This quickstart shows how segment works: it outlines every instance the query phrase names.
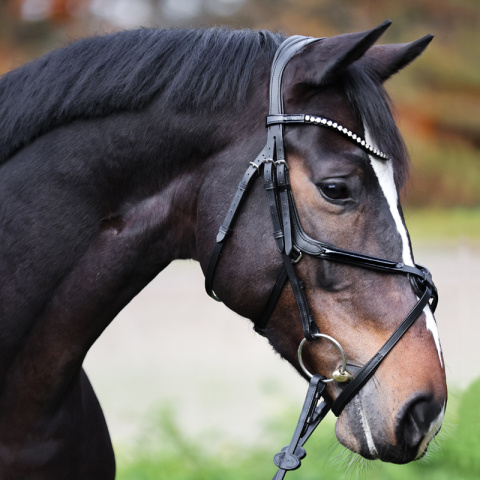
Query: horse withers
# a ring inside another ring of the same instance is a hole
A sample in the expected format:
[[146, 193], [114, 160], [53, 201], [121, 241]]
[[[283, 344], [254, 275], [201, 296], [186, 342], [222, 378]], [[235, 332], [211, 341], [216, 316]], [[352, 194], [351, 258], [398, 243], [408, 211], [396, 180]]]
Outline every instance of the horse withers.
[[[390, 112], [382, 83], [420, 54], [430, 41], [429, 36], [409, 44], [373, 46], [389, 22], [369, 31], [301, 43], [285, 57], [276, 53], [285, 37], [267, 32], [213, 30], [138, 30], [85, 39], [51, 53], [3, 76], [0, 82], [0, 205], [0, 270], [3, 278], [0, 294], [0, 471], [5, 479], [108, 479], [116, 476], [112, 447], [100, 406], [81, 365], [91, 345], [124, 306], [170, 262], [180, 258], [198, 259], [216, 295], [230, 308], [253, 321], [278, 352], [306, 376], [311, 372], [329, 377], [342, 366], [337, 347], [319, 332], [337, 340], [345, 353], [351, 382], [329, 382], [324, 399], [332, 405], [362, 376], [365, 368], [406, 317], [412, 320], [390, 350], [338, 410], [337, 437], [343, 445], [367, 458], [403, 463], [422, 457], [441, 425], [447, 397], [444, 367], [435, 321], [425, 296], [432, 285], [423, 269], [415, 265], [398, 198], [408, 172], [408, 157]], [[265, 182], [248, 180], [248, 196], [239, 188], [241, 208], [231, 198], [242, 175], [264, 176]], [[297, 355], [298, 344], [307, 336], [309, 340], [302, 350], [303, 370]], [[281, 65], [277, 84], [269, 77]]]

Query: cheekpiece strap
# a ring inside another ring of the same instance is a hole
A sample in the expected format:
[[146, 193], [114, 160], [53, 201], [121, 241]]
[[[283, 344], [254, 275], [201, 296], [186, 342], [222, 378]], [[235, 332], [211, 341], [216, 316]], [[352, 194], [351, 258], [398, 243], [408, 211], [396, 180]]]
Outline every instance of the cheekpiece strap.
[[289, 37], [279, 46], [273, 60], [270, 78], [270, 98], [269, 113], [270, 115], [283, 114], [284, 110], [282, 90], [282, 80], [284, 70], [290, 59], [301, 49], [309, 44], [323, 39], [296, 35]]
[[[265, 168], [265, 189], [267, 194], [274, 231], [274, 237], [284, 262], [284, 267], [276, 282], [264, 311], [271, 314], [278, 299], [286, 279], [290, 281], [299, 310], [303, 329], [305, 337], [310, 340], [314, 340], [314, 334], [319, 331], [313, 319], [306, 296], [303, 283], [297, 276], [290, 256], [293, 250], [293, 227], [291, 213], [292, 209], [291, 200], [292, 196], [287, 164], [285, 158], [283, 135], [283, 127], [281, 123], [272, 124], [268, 126], [268, 139], [267, 144], [274, 145], [275, 155], [273, 160], [276, 168], [267, 164]], [[273, 60], [270, 78], [270, 96], [269, 115], [282, 115], [284, 111], [282, 88], [282, 81], [285, 68], [291, 58], [301, 49], [311, 43], [322, 40], [318, 38], [299, 36], [293, 36], [288, 38], [280, 45]], [[266, 325], [265, 314], [261, 315], [260, 322], [256, 323], [258, 332]]]
[[284, 248], [284, 236], [279, 215], [279, 207], [277, 201], [277, 190], [276, 171], [273, 160], [272, 160], [265, 163], [264, 168], [264, 187], [269, 205], [269, 209], [274, 229], [273, 235], [278, 248], [279, 252], [283, 252]]

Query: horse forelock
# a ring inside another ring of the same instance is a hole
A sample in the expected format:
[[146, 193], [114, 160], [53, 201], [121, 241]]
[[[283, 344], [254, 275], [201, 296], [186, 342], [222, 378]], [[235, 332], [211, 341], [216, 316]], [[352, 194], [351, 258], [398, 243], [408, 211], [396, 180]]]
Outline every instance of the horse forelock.
[[210, 112], [226, 108], [232, 109], [245, 102], [248, 85], [259, 55], [262, 51], [269, 63], [284, 37], [267, 31], [235, 30], [220, 28], [189, 30], [142, 29], [83, 39], [61, 49], [55, 50], [3, 76], [0, 80], [0, 165], [20, 149], [41, 135], [75, 120], [103, 117], [119, 112], [139, 110], [147, 105], [158, 95], [162, 95], [165, 107], [183, 111], [203, 110]]
[[410, 159], [405, 144], [392, 115], [392, 102], [381, 82], [377, 80], [375, 76], [353, 64], [344, 73], [341, 79], [350, 105], [355, 112], [361, 119], [365, 129], [373, 138], [374, 142], [379, 149], [387, 154], [392, 161], [394, 170], [395, 183], [398, 190], [403, 187], [408, 177], [410, 165]]

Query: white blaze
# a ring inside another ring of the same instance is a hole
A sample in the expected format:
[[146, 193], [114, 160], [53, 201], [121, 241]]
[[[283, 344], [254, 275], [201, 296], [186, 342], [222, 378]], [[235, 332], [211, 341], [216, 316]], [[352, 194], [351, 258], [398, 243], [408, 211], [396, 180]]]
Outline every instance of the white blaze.
[[[402, 259], [403, 263], [410, 266], [414, 266], [413, 257], [408, 239], [407, 231], [398, 208], [398, 196], [394, 180], [393, 164], [391, 160], [380, 160], [370, 155], [369, 157], [372, 167], [378, 178], [379, 183], [388, 204], [398, 232], [402, 240]], [[436, 322], [428, 304], [424, 309], [427, 329], [432, 333], [437, 350], [441, 366], [443, 366], [439, 336]], [[375, 146], [375, 145], [367, 129], [365, 131], [365, 139], [368, 144]]]

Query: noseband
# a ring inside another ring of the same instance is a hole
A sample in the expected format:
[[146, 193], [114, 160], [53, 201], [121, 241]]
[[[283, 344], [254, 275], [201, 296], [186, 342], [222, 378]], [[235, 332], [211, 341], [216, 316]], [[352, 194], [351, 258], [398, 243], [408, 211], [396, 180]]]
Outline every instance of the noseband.
[[[225, 241], [233, 231], [232, 227], [247, 193], [263, 167], [264, 185], [268, 201], [274, 231], [273, 235], [284, 265], [278, 276], [264, 310], [255, 321], [255, 330], [262, 334], [283, 290], [286, 280], [290, 282], [298, 306], [304, 337], [299, 348], [299, 364], [311, 380], [298, 425], [290, 445], [277, 454], [274, 460], [279, 469], [274, 479], [281, 480], [287, 471], [299, 468], [301, 459], [306, 455], [303, 445], [329, 409], [337, 416], [373, 375], [384, 358], [408, 330], [432, 299], [430, 306], [434, 313], [438, 300], [438, 293], [428, 270], [420, 265], [411, 266], [396, 262], [335, 247], [311, 238], [302, 228], [290, 184], [284, 148], [283, 124], [303, 124], [316, 125], [332, 129], [344, 136], [371, 155], [385, 161], [389, 157], [346, 128], [333, 121], [316, 115], [298, 114], [285, 114], [283, 110], [282, 83], [283, 72], [289, 60], [302, 48], [321, 39], [301, 36], [294, 36], [285, 40], [278, 49], [273, 60], [270, 81], [270, 110], [266, 120], [267, 132], [267, 144], [254, 161], [250, 163], [243, 177], [216, 238], [216, 244], [211, 255], [206, 275], [205, 287], [209, 295], [218, 300], [213, 290], [214, 275]], [[345, 369], [345, 359], [341, 368], [332, 374], [333, 379], [344, 384], [341, 392], [331, 406], [324, 402], [316, 406], [329, 380], [322, 376], [310, 374], [303, 364], [301, 353], [304, 343], [322, 337], [328, 337], [340, 350], [344, 359], [343, 349], [336, 340], [321, 333], [312, 315], [306, 296], [303, 282], [297, 277], [294, 266], [304, 254], [322, 259], [385, 273], [407, 275], [419, 300], [403, 321], [376, 354], [353, 376]]]

